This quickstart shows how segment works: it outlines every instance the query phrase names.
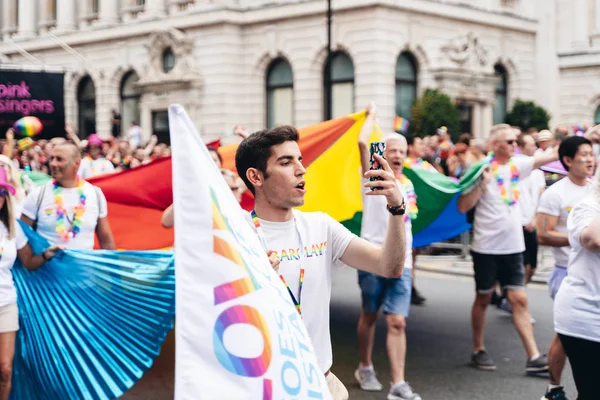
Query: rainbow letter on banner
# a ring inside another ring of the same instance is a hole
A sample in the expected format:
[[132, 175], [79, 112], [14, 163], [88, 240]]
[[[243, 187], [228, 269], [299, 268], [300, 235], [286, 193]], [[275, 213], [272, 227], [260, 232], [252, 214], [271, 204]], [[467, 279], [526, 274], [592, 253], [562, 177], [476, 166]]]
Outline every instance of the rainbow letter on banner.
[[315, 355], [306, 330], [284, 286], [272, 268], [250, 224], [213, 161], [190, 120], [181, 106], [173, 105], [169, 107], [169, 120], [173, 153], [173, 180], [175, 211], [176, 313], [176, 361], [175, 400], [208, 399], [331, 399], [323, 373], [318, 369]]

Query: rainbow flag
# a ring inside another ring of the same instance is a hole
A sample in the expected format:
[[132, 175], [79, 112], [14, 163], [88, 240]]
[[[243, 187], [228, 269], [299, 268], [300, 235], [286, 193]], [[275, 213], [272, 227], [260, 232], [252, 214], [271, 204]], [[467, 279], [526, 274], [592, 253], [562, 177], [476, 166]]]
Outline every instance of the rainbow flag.
[[394, 119], [394, 131], [398, 132], [399, 133], [406, 133], [408, 130], [410, 124], [408, 120], [404, 118], [397, 116]]
[[[300, 210], [325, 212], [357, 234], [360, 234], [362, 210], [359, 150], [357, 145], [359, 133], [366, 118], [365, 111], [300, 129], [300, 146], [307, 169], [305, 205]], [[101, 188], [107, 199], [110, 223], [118, 249], [137, 250], [165, 249], [173, 246], [173, 229], [163, 229], [160, 223], [163, 210], [173, 203], [171, 159], [167, 158], [135, 169], [90, 179], [89, 182]], [[481, 172], [475, 169], [458, 183], [432, 170], [424, 170], [414, 163], [406, 163], [404, 171], [407, 177], [412, 181], [417, 195], [418, 217], [412, 222], [415, 247], [420, 247], [459, 235], [470, 227], [464, 214], [458, 213], [456, 201], [463, 189], [473, 184]], [[238, 145], [229, 145], [219, 148], [226, 168], [235, 171], [235, 152]], [[253, 209], [253, 198], [247, 192], [241, 204], [247, 210]], [[381, 131], [376, 126], [371, 140], [382, 137]], [[43, 182], [38, 173], [35, 180]]]

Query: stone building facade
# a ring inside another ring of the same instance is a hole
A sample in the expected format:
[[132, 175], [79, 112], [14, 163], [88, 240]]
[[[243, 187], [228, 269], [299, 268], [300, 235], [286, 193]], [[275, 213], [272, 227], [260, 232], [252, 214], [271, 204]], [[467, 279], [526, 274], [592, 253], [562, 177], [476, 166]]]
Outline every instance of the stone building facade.
[[[0, 63], [10, 66], [40, 65], [56, 67], [65, 71], [65, 99], [66, 119], [75, 123], [83, 136], [94, 131], [105, 137], [111, 133], [111, 109], [120, 111], [124, 132], [131, 121], [138, 121], [147, 138], [152, 132], [167, 135], [166, 109], [170, 103], [182, 103], [206, 140], [231, 134], [233, 125], [242, 124], [251, 131], [281, 123], [305, 126], [362, 109], [372, 100], [378, 104], [380, 126], [391, 129], [394, 115], [410, 118], [410, 104], [426, 87], [441, 88], [459, 105], [463, 121], [461, 129], [483, 138], [517, 98], [536, 101], [550, 110], [554, 123], [592, 122], [600, 101], [600, 54], [594, 51], [600, 44], [600, 0], [332, 0], [331, 57], [328, 64], [327, 0], [0, 0], [1, 22]], [[324, 79], [326, 70], [331, 70], [331, 81]]]

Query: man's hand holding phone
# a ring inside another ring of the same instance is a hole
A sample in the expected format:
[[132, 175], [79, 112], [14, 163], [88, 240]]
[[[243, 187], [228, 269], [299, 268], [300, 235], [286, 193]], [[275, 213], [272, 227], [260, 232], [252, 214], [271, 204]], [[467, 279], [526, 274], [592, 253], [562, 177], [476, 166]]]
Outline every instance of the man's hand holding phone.
[[370, 188], [364, 193], [368, 196], [377, 195], [381, 195], [385, 196], [389, 206], [396, 207], [402, 205], [403, 199], [400, 189], [396, 181], [395, 175], [388, 163], [381, 155], [372, 153], [372, 158], [377, 162], [380, 167], [379, 169], [371, 169], [363, 175], [370, 180], [364, 184], [365, 188]]

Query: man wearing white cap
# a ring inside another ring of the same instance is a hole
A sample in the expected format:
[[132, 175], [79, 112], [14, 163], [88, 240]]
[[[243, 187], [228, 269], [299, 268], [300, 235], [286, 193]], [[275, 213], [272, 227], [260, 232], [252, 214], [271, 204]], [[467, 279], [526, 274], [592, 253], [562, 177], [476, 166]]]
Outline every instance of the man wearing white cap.
[[538, 154], [551, 153], [553, 149], [554, 137], [552, 133], [548, 130], [543, 130], [538, 133], [537, 140], [539, 148], [536, 152], [536, 156]]

